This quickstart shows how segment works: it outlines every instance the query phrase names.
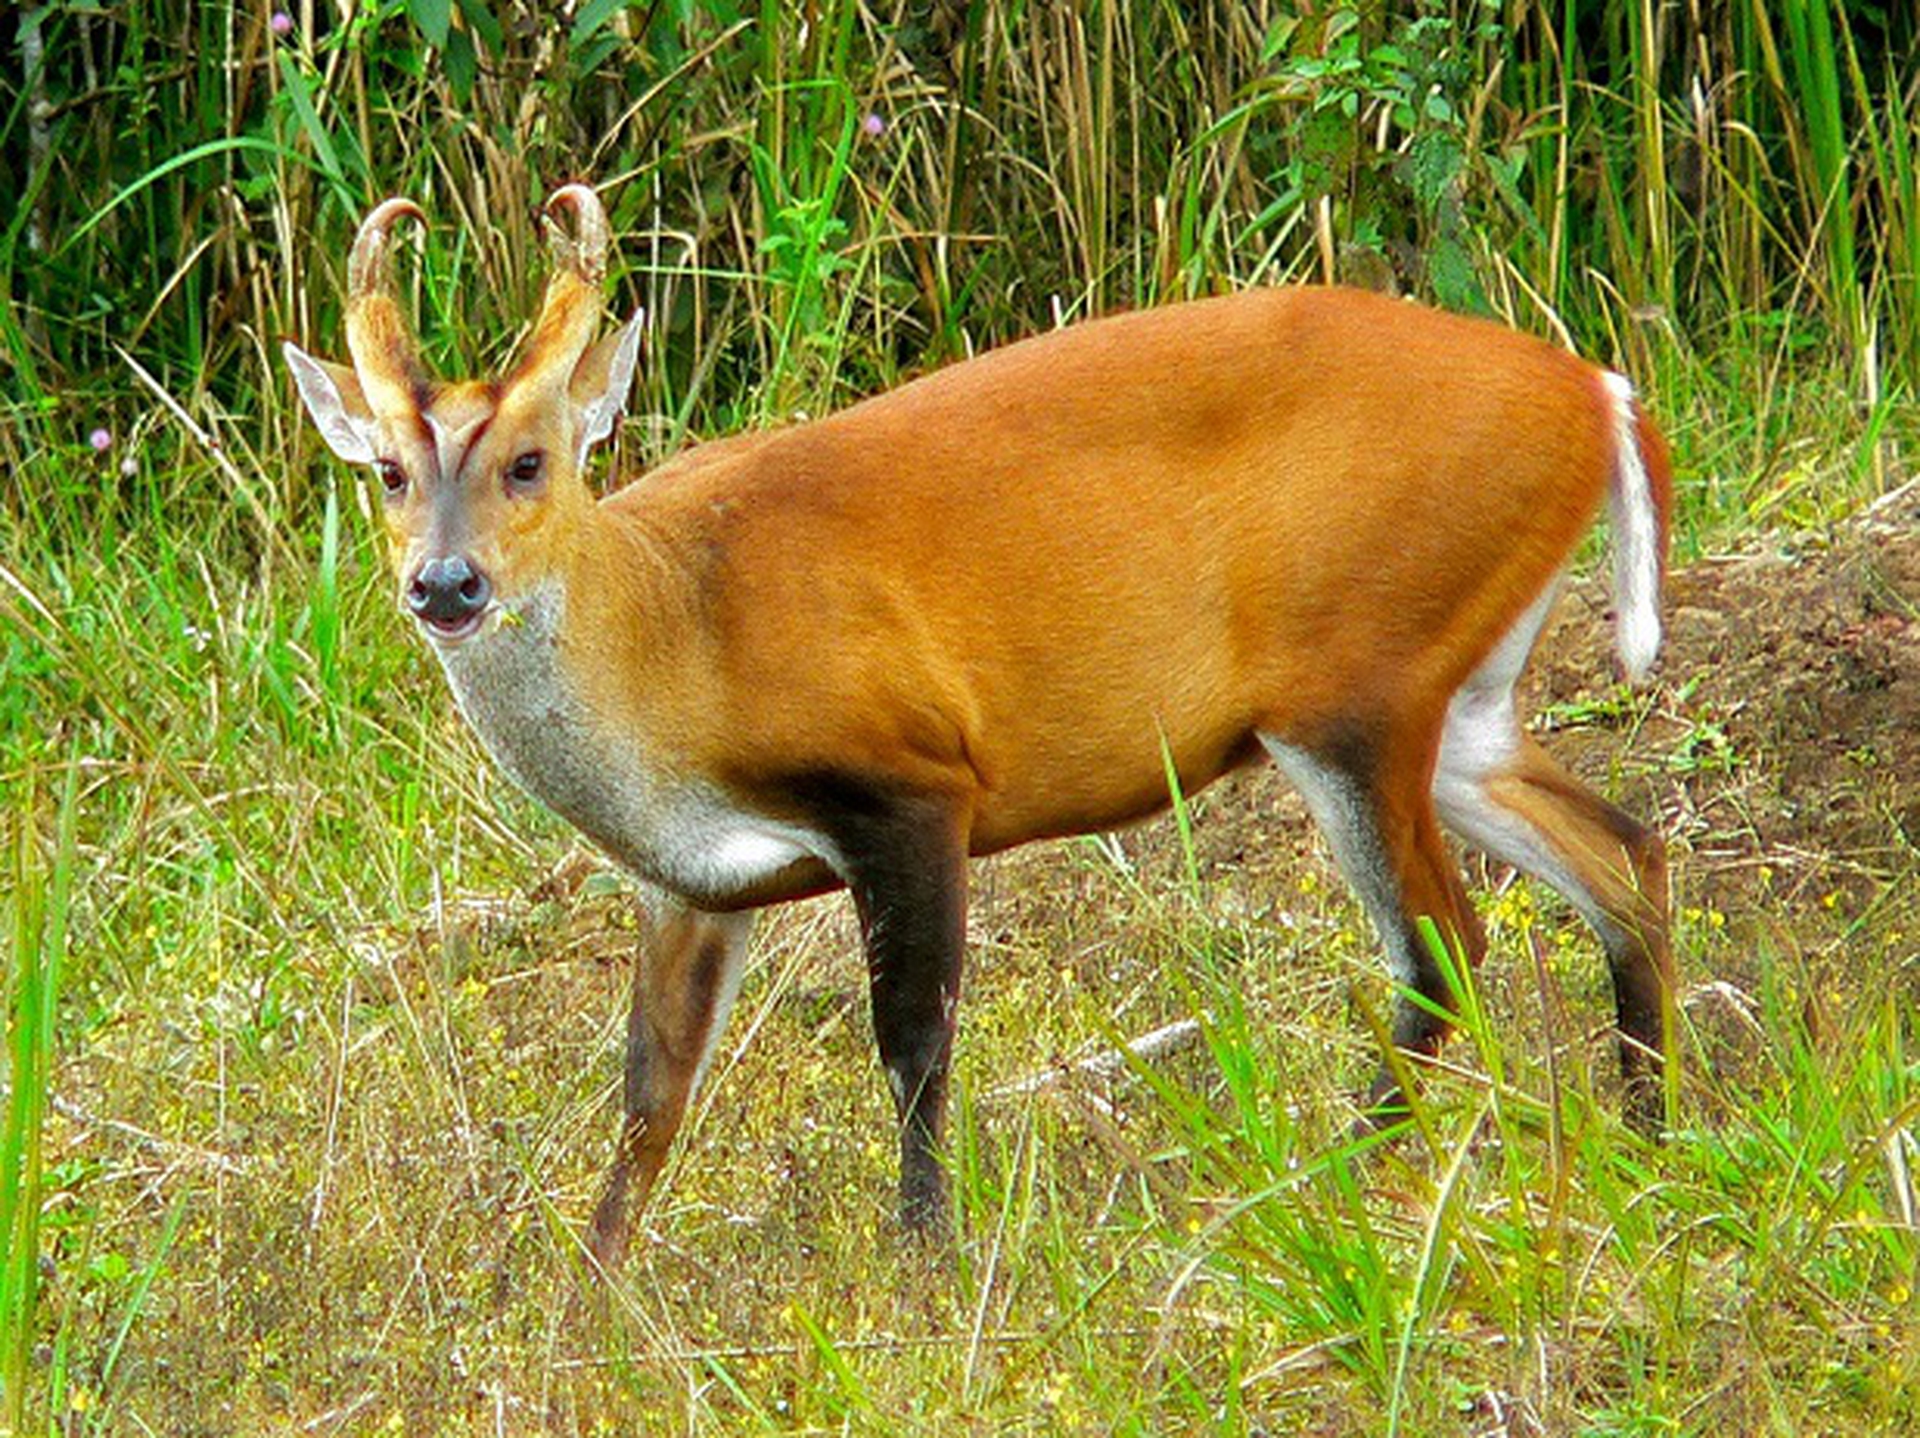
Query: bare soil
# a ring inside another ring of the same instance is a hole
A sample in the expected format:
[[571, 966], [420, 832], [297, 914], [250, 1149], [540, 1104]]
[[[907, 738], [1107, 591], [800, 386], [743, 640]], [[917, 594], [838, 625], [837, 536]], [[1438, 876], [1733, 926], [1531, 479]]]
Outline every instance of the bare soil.
[[[1883, 905], [1914, 909], [1920, 842], [1920, 489], [1912, 486], [1834, 534], [1692, 563], [1670, 575], [1666, 590], [1667, 636], [1655, 685], [1634, 712], [1630, 746], [1622, 751], [1598, 724], [1573, 727], [1548, 742], [1590, 776], [1621, 765], [1619, 797], [1644, 814], [1656, 815], [1672, 849], [1677, 903], [1795, 947], [1809, 937], [1805, 914], [1831, 914], [1844, 930]], [[1597, 579], [1581, 586], [1560, 614], [1535, 663], [1535, 705], [1551, 730], [1561, 715], [1581, 714], [1610, 670], [1603, 587]]]

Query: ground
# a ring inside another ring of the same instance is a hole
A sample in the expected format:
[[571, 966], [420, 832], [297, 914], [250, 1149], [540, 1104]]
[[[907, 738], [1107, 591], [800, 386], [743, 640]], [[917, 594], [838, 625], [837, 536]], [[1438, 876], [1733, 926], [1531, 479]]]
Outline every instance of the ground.
[[[727, 1041], [625, 1273], [618, 1332], [577, 1327], [565, 1294], [615, 1128], [617, 1051], [635, 929], [622, 881], [495, 776], [449, 711], [441, 729], [477, 796], [434, 841], [435, 902], [411, 924], [317, 933], [279, 979], [301, 1007], [189, 1024], [180, 999], [95, 1037], [61, 1090], [52, 1152], [98, 1154], [101, 1253], [57, 1269], [66, 1313], [105, 1352], [123, 1312], [144, 1303], [110, 1386], [90, 1359], [75, 1374], [156, 1431], [631, 1431], [642, 1413], [650, 1431], [841, 1431], [848, 1402], [878, 1431], [1003, 1432], [1013, 1412], [1033, 1431], [1209, 1431], [1222, 1393], [1279, 1431], [1373, 1431], [1389, 1403], [1480, 1432], [1641, 1432], [1684, 1400], [1708, 1431], [1895, 1431], [1910, 1418], [1911, 1182], [1875, 1158], [1890, 1126], [1908, 1125], [1909, 1022], [1920, 974], [1920, 493], [1911, 486], [1833, 533], [1677, 565], [1666, 588], [1667, 643], [1649, 683], [1617, 680], [1603, 577], [1573, 583], [1544, 638], [1522, 703], [1562, 762], [1668, 836], [1681, 978], [1684, 1137], [1650, 1158], [1614, 1123], [1607, 981], [1590, 936], [1555, 901], [1470, 857], [1492, 943], [1481, 981], [1520, 1118], [1483, 1111], [1484, 1055], [1462, 1040], [1461, 1075], [1431, 1085], [1450, 1132], [1510, 1137], [1433, 1150], [1404, 1140], [1367, 1165], [1361, 1190], [1328, 1180], [1376, 1053], [1361, 1011], [1386, 997], [1376, 949], [1296, 797], [1268, 769], [1247, 769], [1193, 799], [1191, 832], [1164, 820], [1108, 839], [1031, 846], [974, 867], [953, 1147], [964, 1234], [947, 1272], [926, 1283], [892, 1240], [893, 1146], [849, 905], [833, 896], [769, 914]], [[1403, 1393], [1390, 1360], [1413, 1294], [1434, 1320]], [[1167, 1036], [1151, 1078], [1087, 1060], [1144, 1035]], [[1421, 1237], [1445, 1220], [1454, 1243], [1446, 1282], [1424, 1287]], [[149, 1302], [138, 1255], [162, 1250], [182, 1226]], [[517, 838], [462, 855], [461, 835], [494, 823]], [[1599, 1102], [1539, 1102], [1589, 1074]], [[1455, 1152], [1465, 1156], [1452, 1206], [1435, 1195]]]

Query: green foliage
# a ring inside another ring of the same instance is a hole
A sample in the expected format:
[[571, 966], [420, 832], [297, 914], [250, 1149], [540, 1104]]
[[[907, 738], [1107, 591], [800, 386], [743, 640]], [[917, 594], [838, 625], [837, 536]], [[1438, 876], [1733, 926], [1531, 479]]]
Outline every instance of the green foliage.
[[[1300, 272], [1388, 285], [1566, 334], [1646, 378], [1681, 435], [1777, 389], [1781, 366], [1875, 406], [1914, 387], [1920, 221], [1913, 170], [1913, 24], [1890, 11], [1823, 0], [1667, 15], [1647, 30], [1640, 4], [1495, 5], [1483, 0], [1350, 0], [1257, 24], [1237, 7], [941, 5], [895, 20], [842, 0], [815, 6], [418, 0], [354, 7], [220, 7], [150, 0], [120, 8], [35, 5], [0, 27], [0, 173], [19, 202], [0, 240], [0, 349], [16, 436], [47, 418], [78, 438], [74, 394], [127, 414], [140, 405], [114, 347], [128, 348], [197, 416], [279, 414], [274, 339], [337, 333], [336, 269], [357, 216], [386, 192], [415, 193], [458, 239], [429, 247], [423, 297], [444, 345], [513, 335], [537, 278], [537, 202], [556, 181], [585, 174], [604, 184], [625, 235], [623, 290], [658, 316], [647, 385], [656, 411], [706, 430], [810, 407], [1069, 315]], [[1856, 497], [1882, 485], [1908, 423], [1896, 407], [1858, 465], [1852, 455], [1831, 481]], [[1771, 353], [1739, 332], [1754, 313], [1812, 345]], [[286, 501], [305, 503], [304, 466], [280, 478]]]
[[39, 1337], [40, 1242], [48, 1177], [44, 1171], [43, 1132], [52, 1085], [60, 987], [66, 958], [73, 881], [78, 768], [69, 764], [65, 790], [58, 804], [51, 858], [43, 851], [40, 795], [31, 788], [12, 796], [28, 821], [17, 828], [18, 851], [7, 918], [11, 936], [4, 987], [0, 987], [7, 1039], [5, 1100], [0, 1109], [0, 1244], [6, 1255], [0, 1262], [0, 1408], [10, 1432], [21, 1431], [26, 1412], [27, 1376], [32, 1370]]
[[[1326, 204], [1329, 225], [1337, 202], [1345, 245], [1364, 252], [1389, 273], [1397, 263], [1417, 267], [1434, 299], [1448, 308], [1485, 311], [1488, 301], [1475, 269], [1472, 223], [1499, 219], [1480, 204], [1469, 220], [1469, 181], [1478, 178], [1487, 196], [1497, 195], [1497, 182], [1512, 183], [1508, 162], [1493, 154], [1473, 157], [1484, 178], [1469, 175], [1469, 112], [1475, 104], [1476, 60], [1498, 52], [1503, 32], [1494, 10], [1454, 17], [1431, 0], [1405, 16], [1387, 17], [1378, 6], [1338, 6], [1321, 17], [1289, 16], [1275, 23], [1263, 46], [1276, 119], [1287, 126], [1293, 143], [1282, 173], [1283, 204]], [[1390, 131], [1396, 138], [1392, 146], [1379, 145], [1375, 137]], [[1371, 37], [1385, 19], [1392, 26], [1384, 38]]]
[[[397, 626], [367, 497], [319, 454], [278, 363], [280, 338], [338, 351], [341, 265], [358, 217], [389, 192], [418, 196], [434, 226], [402, 265], [430, 360], [454, 372], [507, 362], [541, 282], [539, 202], [566, 178], [599, 183], [619, 233], [612, 305], [651, 317], [625, 470], [700, 436], [819, 411], [984, 346], [1077, 316], [1293, 277], [1379, 283], [1559, 336], [1635, 375], [1676, 440], [1682, 550], [1720, 546], [1762, 526], [1823, 527], [1907, 478], [1920, 370], [1920, 221], [1914, 25], [1904, 8], [1825, 0], [1706, 7], [1361, 0], [1312, 7], [1243, 5], [451, 0], [252, 6], [135, 0], [11, 6], [0, 21], [0, 839], [7, 1026], [0, 1176], [0, 1425], [19, 1433], [141, 1430], [648, 1431], [1491, 1431], [1518, 1406], [1551, 1432], [1906, 1430], [1914, 1427], [1913, 1055], [1909, 839], [1859, 861], [1891, 897], [1854, 922], [1769, 913], [1736, 943], [1698, 919], [1702, 969], [1760, 958], [1752, 1026], [1777, 1044], [1711, 1042], [1663, 1149], [1622, 1133], [1567, 1035], [1516, 1035], [1463, 986], [1470, 1075], [1437, 1080], [1409, 1138], [1369, 1148], [1342, 1139], [1345, 1096], [1369, 1062], [1344, 998], [1372, 943], [1302, 865], [1292, 927], [1223, 914], [1183, 801], [1169, 858], [1149, 877], [1114, 868], [1115, 841], [1045, 878], [1076, 896], [1041, 922], [1016, 859], [990, 883], [953, 1146], [965, 1241], [923, 1279], [884, 1234], [885, 1118], [843, 933], [817, 908], [779, 919], [742, 1009], [755, 1081], [715, 1075], [647, 1247], [608, 1324], [563, 1329], [561, 1282], [602, 1149], [627, 924], [597, 878], [566, 903], [565, 835], [490, 775]], [[1663, 779], [1750, 784], [1764, 763], [1704, 701], [1660, 767]], [[1195, 1045], [1060, 1081], [1053, 1056], [1186, 1022]], [[1823, 1005], [1802, 950], [1851, 956], [1873, 1001]], [[1651, 701], [1563, 704], [1560, 720], [1638, 726]], [[1508, 946], [1535, 933], [1501, 901]], [[1506, 1017], [1534, 995], [1486, 997]]]

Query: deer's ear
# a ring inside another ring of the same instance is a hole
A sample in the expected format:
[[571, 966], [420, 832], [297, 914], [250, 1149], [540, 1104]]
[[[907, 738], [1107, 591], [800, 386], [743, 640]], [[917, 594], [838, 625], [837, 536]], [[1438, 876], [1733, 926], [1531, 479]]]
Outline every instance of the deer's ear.
[[611, 436], [624, 409], [637, 366], [645, 311], [638, 309], [623, 327], [592, 345], [577, 363], [569, 383], [569, 396], [575, 411], [576, 465], [583, 465], [591, 449]]
[[370, 465], [376, 457], [374, 419], [358, 377], [351, 367], [312, 357], [290, 341], [283, 344], [283, 353], [305, 406], [327, 444], [345, 462]]

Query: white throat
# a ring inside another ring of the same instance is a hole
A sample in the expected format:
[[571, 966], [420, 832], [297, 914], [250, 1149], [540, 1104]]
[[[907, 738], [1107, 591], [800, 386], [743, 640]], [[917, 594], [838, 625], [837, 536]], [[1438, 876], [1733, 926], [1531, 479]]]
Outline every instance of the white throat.
[[720, 904], [809, 856], [839, 868], [823, 835], [739, 808], [707, 783], [674, 775], [649, 752], [645, 736], [595, 716], [563, 662], [566, 590], [555, 582], [501, 606], [477, 634], [459, 643], [433, 645], [461, 711], [504, 772], [521, 788], [565, 819], [634, 874], [696, 903]]

